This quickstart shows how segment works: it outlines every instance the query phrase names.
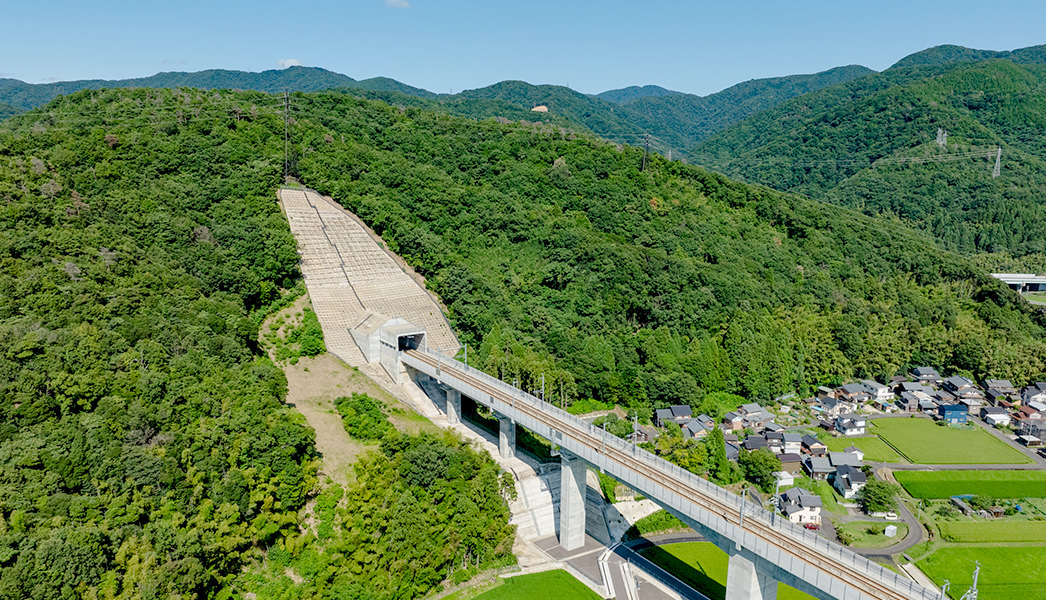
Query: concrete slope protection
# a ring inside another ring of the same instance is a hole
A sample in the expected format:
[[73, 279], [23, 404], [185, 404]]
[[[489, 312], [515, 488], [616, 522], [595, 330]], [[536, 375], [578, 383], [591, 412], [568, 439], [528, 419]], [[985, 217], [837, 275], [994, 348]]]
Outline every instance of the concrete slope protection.
[[280, 201], [298, 245], [301, 269], [329, 351], [351, 366], [360, 367], [368, 362], [351, 331], [362, 326], [375, 314], [402, 318], [426, 329], [429, 347], [453, 355], [460, 346], [440, 308], [432, 297], [386, 253], [353, 216], [332, 201], [311, 190], [283, 188], [279, 192]]
[[420, 348], [400, 352], [400, 361], [416, 377], [432, 377], [442, 385], [491, 408], [502, 420], [523, 426], [557, 445], [563, 458], [560, 521], [561, 545], [569, 549], [572, 545], [561, 538], [572, 536], [580, 523], [584, 524], [583, 497], [575, 481], [582, 464], [592, 466], [628, 485], [667, 509], [731, 555], [726, 598], [774, 598], [778, 581], [825, 600], [939, 600], [939, 591], [924, 587], [857, 554], [789, 522], [697, 476], [605, 432], [584, 421], [480, 371]]

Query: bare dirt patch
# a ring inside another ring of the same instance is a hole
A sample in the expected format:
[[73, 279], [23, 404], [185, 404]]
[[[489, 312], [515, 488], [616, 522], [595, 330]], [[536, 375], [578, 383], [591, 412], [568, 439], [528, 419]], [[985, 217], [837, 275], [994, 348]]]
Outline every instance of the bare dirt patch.
[[[289, 361], [276, 361], [287, 377], [288, 388], [287, 401], [303, 415], [316, 434], [316, 447], [323, 460], [322, 472], [336, 483], [344, 485], [353, 479], [353, 464], [360, 453], [377, 446], [363, 444], [351, 438], [346, 432], [333, 402], [336, 398], [354, 393], [366, 394], [381, 401], [386, 405], [390, 420], [399, 430], [414, 433], [423, 430], [436, 431], [434, 425], [385, 391], [356, 369], [347, 365], [331, 354], [325, 353], [315, 357], [302, 357], [293, 364]], [[269, 325], [283, 319], [284, 323], [296, 322], [297, 317], [310, 303], [306, 295], [268, 319], [261, 327], [262, 332], [270, 331]], [[281, 325], [277, 333], [282, 336], [286, 327]], [[271, 358], [273, 348], [269, 348]]]

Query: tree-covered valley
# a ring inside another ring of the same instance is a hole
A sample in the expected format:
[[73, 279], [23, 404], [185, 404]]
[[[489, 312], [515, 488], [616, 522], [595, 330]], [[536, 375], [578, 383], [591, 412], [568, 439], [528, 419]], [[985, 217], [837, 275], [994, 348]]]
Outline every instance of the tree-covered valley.
[[[419, 596], [458, 570], [508, 559], [513, 536], [496, 464], [451, 437], [386, 433], [345, 488], [320, 486], [312, 432], [285, 401], [287, 381], [257, 345], [259, 324], [300, 280], [294, 241], [274, 199], [284, 165], [283, 98], [260, 93], [138, 89], [79, 92], [2, 124], [0, 137], [0, 598], [170, 598], [175, 597], [402, 598]], [[545, 374], [551, 400], [600, 399], [647, 411], [676, 401], [721, 413], [734, 394], [761, 400], [856, 376], [885, 377], [916, 363], [1027, 382], [1046, 372], [1043, 315], [963, 258], [904, 227], [809, 199], [744, 184], [677, 162], [623, 148], [555, 126], [468, 119], [334, 93], [293, 94], [290, 119], [291, 168], [303, 183], [328, 193], [370, 223], [441, 295], [457, 332], [475, 348], [469, 362], [527, 386]], [[279, 575], [288, 567], [308, 577], [298, 585]]]

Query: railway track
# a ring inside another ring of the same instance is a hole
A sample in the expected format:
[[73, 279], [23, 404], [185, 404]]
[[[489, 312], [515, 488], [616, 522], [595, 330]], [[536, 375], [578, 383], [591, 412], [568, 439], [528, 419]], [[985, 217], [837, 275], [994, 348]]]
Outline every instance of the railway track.
[[[707, 494], [665, 473], [656, 483], [702, 508], [717, 515], [728, 523], [757, 535], [780, 551], [830, 575], [847, 585], [854, 586], [874, 598], [884, 600], [936, 600], [936, 596], [930, 596], [913, 581], [907, 594], [834, 557], [822, 554], [815, 548], [800, 546], [804, 553], [796, 549], [798, 540], [755, 515], [748, 515], [743, 524], [735, 507]], [[407, 354], [437, 370], [457, 378], [564, 434], [595, 452], [603, 455], [621, 467], [632, 471], [641, 477], [651, 478], [650, 465], [611, 445], [605, 445], [603, 438], [558, 417], [554, 411], [545, 411], [530, 401], [516, 402], [517, 398], [481, 379], [473, 376], [453, 364], [433, 358], [419, 351], [407, 350]]]

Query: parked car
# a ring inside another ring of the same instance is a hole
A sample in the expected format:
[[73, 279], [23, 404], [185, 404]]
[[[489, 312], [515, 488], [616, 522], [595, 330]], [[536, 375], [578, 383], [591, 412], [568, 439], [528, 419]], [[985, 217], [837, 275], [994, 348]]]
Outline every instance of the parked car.
[[817, 523], [809, 522], [804, 524], [805, 529], [815, 530], [819, 530], [821, 526]]

